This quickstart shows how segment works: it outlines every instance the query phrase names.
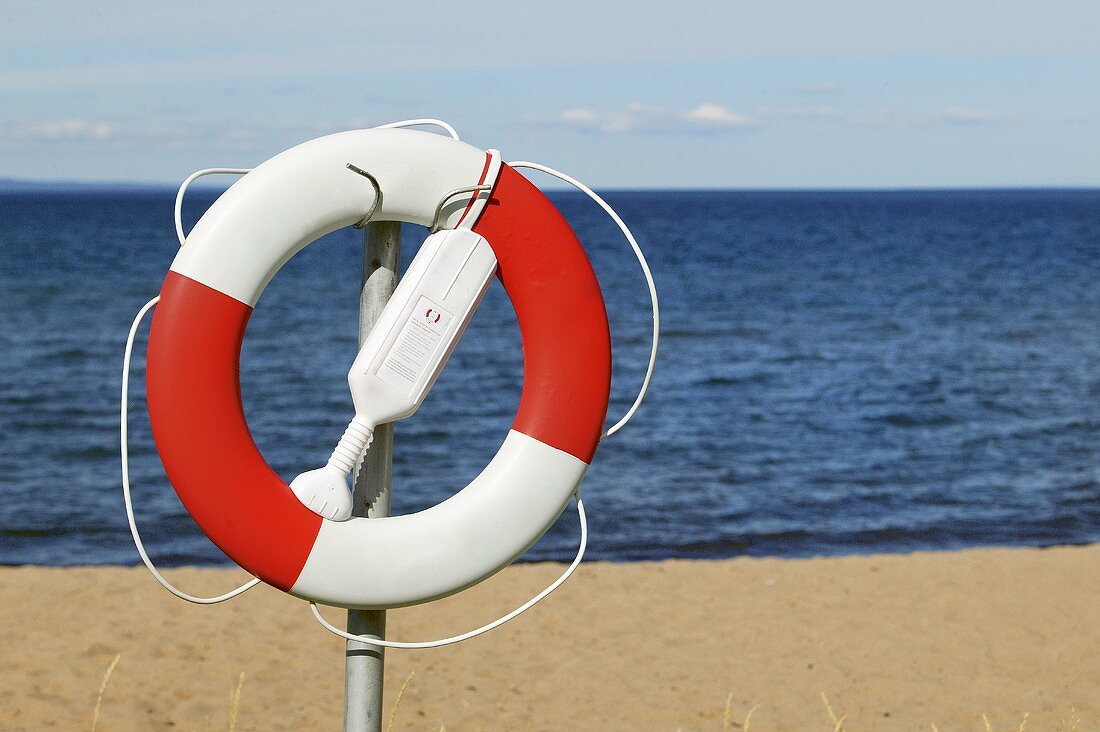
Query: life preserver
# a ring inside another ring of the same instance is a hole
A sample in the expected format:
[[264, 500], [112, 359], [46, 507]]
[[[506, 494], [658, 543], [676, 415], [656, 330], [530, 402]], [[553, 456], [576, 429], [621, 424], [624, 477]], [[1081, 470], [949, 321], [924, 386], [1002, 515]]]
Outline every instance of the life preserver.
[[[599, 442], [609, 399], [611, 360], [609, 329], [603, 299], [593, 269], [571, 228], [550, 201], [520, 174], [481, 149], [430, 133], [396, 129], [343, 132], [302, 144], [265, 162], [226, 191], [198, 222], [171, 266], [160, 293], [148, 344], [147, 397], [154, 439], [168, 477], [187, 510], [210, 539], [240, 566], [271, 585], [302, 598], [332, 605], [361, 608], [399, 607], [443, 597], [472, 585], [511, 563], [537, 540], [559, 516], [582, 480]], [[251, 436], [243, 414], [239, 378], [240, 349], [249, 317], [266, 284], [289, 258], [318, 237], [361, 220], [374, 194], [363, 178], [347, 173], [348, 161], [373, 172], [384, 195], [372, 219], [431, 224], [439, 201], [452, 190], [493, 180], [492, 193], [465, 195], [443, 209], [444, 227], [463, 221], [489, 242], [498, 260], [498, 275], [516, 311], [523, 343], [524, 385], [515, 421], [499, 451], [478, 477], [452, 497], [420, 513], [388, 518], [329, 521], [308, 510], [265, 462]]]

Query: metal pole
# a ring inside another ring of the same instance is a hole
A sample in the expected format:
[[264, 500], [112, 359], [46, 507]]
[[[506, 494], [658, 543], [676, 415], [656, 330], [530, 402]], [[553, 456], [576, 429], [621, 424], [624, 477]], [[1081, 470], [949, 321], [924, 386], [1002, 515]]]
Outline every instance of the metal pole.
[[[359, 345], [363, 343], [396, 287], [399, 275], [401, 224], [394, 222], [369, 223], [365, 230], [359, 321]], [[349, 639], [346, 644], [345, 663], [345, 700], [344, 729], [348, 732], [380, 732], [382, 725], [383, 682], [384, 676], [384, 649]], [[393, 425], [387, 424], [376, 427], [373, 440], [357, 470], [353, 484], [354, 504], [353, 515], [375, 518], [389, 516], [392, 481]], [[350, 633], [381, 638], [385, 636], [386, 611], [348, 610], [347, 626]]]

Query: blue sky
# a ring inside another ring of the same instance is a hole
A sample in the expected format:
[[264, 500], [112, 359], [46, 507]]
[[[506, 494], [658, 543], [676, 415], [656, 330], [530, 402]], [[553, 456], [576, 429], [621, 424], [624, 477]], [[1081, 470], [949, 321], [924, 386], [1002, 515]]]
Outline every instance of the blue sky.
[[548, 163], [601, 187], [844, 187], [1100, 185], [1100, 3], [1093, 2], [769, 2], [601, 3], [595, 2], [353, 3], [318, 0], [296, 4], [222, 1], [92, 3], [7, 0], [0, 9], [0, 177], [170, 182], [207, 166], [250, 166], [296, 143], [330, 132], [423, 115], [446, 118], [474, 145], [500, 148], [507, 159], [526, 158]]

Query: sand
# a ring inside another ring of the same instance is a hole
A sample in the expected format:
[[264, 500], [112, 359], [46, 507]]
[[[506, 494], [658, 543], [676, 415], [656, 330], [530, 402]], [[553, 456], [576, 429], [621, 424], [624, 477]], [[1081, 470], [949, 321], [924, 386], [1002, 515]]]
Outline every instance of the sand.
[[[1027, 712], [1027, 730], [1100, 729], [1100, 545], [1079, 548], [970, 550], [960, 552], [797, 560], [767, 559], [584, 565], [573, 580], [537, 608], [494, 633], [444, 650], [388, 652], [386, 716], [406, 675], [416, 671], [395, 714], [395, 730], [720, 730], [729, 697], [732, 730], [740, 730], [753, 705], [752, 730], [834, 730], [822, 691], [846, 730], [984, 730], [983, 712], [995, 730], [1016, 730]], [[101, 679], [113, 657], [122, 654], [101, 702], [99, 730], [227, 728], [230, 691], [244, 672], [237, 718], [238, 730], [305, 729], [339, 730], [342, 722], [342, 642], [316, 626], [306, 605], [263, 585], [229, 604], [211, 607], [190, 606], [169, 596], [140, 568], [0, 568], [0, 615], [6, 632], [0, 674], [0, 730], [89, 729]], [[434, 605], [391, 612], [390, 636], [403, 639], [435, 638], [477, 626], [521, 602], [561, 571], [556, 564], [514, 566], [477, 588]], [[184, 569], [170, 572], [171, 579], [195, 592], [222, 592], [243, 576], [236, 570]]]

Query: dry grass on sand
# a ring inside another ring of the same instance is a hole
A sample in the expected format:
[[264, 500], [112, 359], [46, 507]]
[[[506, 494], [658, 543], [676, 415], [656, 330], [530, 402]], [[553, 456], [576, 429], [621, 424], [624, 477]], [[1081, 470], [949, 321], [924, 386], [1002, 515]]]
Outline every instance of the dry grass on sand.
[[[587, 565], [546, 603], [498, 631], [459, 646], [424, 652], [389, 652], [385, 722], [393, 730], [804, 730], [921, 730], [941, 732], [1083, 732], [1100, 726], [1100, 546], [1043, 550], [1013, 549], [801, 560], [741, 559], [726, 561]], [[137, 568], [0, 568], [0, 619], [8, 632], [0, 651], [0, 730], [339, 729], [342, 709], [342, 643], [316, 627], [303, 603], [261, 587], [226, 605], [199, 608], [178, 603]], [[391, 637], [424, 640], [472, 627], [519, 603], [560, 571], [558, 565], [524, 565], [510, 569], [481, 586], [434, 605], [391, 612]], [[223, 591], [241, 576], [235, 571], [186, 569], [170, 572], [174, 581], [197, 592]]]

